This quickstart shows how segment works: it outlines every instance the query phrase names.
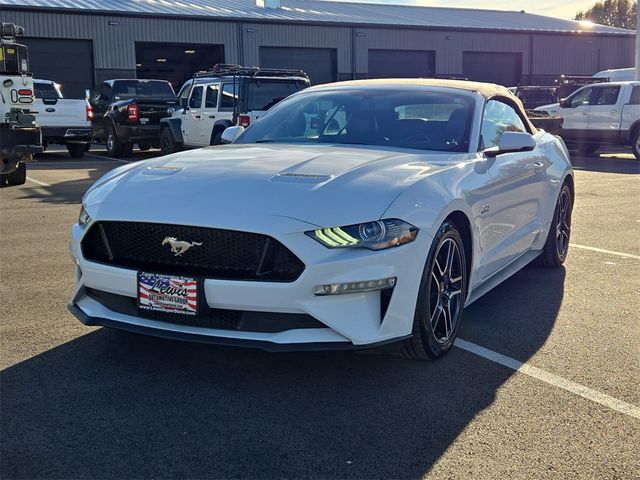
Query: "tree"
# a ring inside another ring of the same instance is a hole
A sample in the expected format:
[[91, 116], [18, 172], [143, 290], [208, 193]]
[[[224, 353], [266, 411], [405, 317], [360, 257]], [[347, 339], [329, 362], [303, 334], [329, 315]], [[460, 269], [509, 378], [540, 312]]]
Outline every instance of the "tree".
[[577, 20], [588, 20], [594, 23], [634, 30], [636, 29], [636, 19], [638, 2], [630, 0], [605, 0], [596, 2], [592, 7], [585, 11], [579, 11], [574, 18]]

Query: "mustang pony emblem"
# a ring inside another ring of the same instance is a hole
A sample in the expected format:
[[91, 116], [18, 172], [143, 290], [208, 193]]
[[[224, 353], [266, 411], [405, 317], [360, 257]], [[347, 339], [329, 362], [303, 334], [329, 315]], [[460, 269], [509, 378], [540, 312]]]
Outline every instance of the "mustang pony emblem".
[[167, 244], [171, 244], [171, 252], [175, 254], [175, 256], [180, 256], [192, 247], [195, 246], [200, 246], [203, 244], [199, 242], [191, 242], [191, 243], [184, 241], [178, 241], [176, 237], [165, 237], [162, 243], [163, 246]]

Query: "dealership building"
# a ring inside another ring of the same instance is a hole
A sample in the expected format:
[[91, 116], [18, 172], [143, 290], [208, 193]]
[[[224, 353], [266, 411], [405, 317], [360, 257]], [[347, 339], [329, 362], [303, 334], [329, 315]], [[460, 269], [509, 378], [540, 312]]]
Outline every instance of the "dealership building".
[[509, 86], [520, 84], [550, 84], [560, 75], [591, 75], [600, 70], [633, 66], [635, 58], [635, 32], [622, 29], [513, 11], [500, 11], [305, 0], [0, 0], [0, 18], [2, 22], [13, 22], [25, 26], [25, 36], [22, 40], [30, 49], [31, 67], [36, 77], [56, 80], [68, 97], [78, 97], [97, 82], [111, 78], [162, 78], [178, 86], [195, 71], [221, 63], [237, 63], [250, 66], [300, 68], [309, 73], [312, 83], [359, 78], [404, 77], [452, 77], [494, 82]]

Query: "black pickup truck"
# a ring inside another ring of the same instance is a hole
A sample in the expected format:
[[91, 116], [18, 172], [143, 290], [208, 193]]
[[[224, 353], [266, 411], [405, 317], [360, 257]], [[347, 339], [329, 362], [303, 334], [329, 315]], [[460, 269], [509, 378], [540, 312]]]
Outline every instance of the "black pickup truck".
[[135, 143], [142, 150], [159, 146], [160, 138], [159, 122], [161, 118], [171, 116], [177, 105], [175, 93], [169, 82], [161, 80], [129, 79], [118, 79], [103, 81], [92, 91], [89, 98], [92, 120], [92, 141], [106, 144], [109, 155], [113, 157], [125, 157], [130, 155]]

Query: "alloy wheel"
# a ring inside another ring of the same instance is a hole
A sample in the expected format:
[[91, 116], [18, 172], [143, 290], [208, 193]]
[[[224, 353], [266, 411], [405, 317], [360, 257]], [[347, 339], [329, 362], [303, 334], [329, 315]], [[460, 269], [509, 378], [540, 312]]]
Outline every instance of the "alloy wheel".
[[460, 310], [462, 306], [463, 271], [462, 258], [459, 247], [453, 238], [446, 238], [439, 246], [434, 258], [431, 272], [430, 285], [430, 303], [429, 319], [431, 330], [436, 341], [441, 344], [446, 343], [456, 330]]
[[557, 207], [556, 238], [556, 243], [558, 256], [563, 259], [566, 257], [569, 245], [571, 222], [571, 199], [569, 193], [565, 188], [561, 192]]

